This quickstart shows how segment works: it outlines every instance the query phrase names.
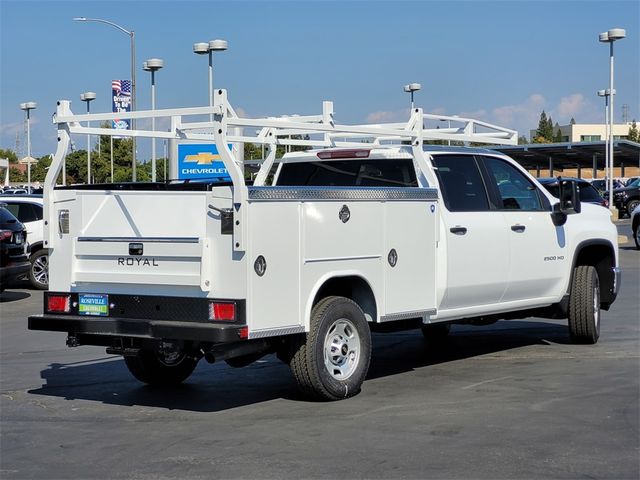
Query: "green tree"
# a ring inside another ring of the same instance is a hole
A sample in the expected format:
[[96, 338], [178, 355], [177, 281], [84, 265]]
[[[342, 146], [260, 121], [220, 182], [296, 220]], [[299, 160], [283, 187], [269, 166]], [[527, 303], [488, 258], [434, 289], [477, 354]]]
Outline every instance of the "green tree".
[[14, 151], [7, 149], [0, 149], [0, 158], [4, 159], [8, 159], [10, 164], [16, 164], [18, 161], [17, 155]]
[[636, 142], [640, 142], [640, 132], [637, 127], [636, 120], [634, 119], [631, 124], [628, 135], [628, 140]]
[[562, 133], [560, 127], [558, 123], [556, 123], [554, 129], [555, 129], [555, 133], [553, 138], [553, 142], [556, 143], [561, 143], [562, 141]]
[[518, 137], [518, 145], [522, 145], [530, 143], [529, 142], [525, 135], [522, 135]]
[[27, 175], [26, 170], [24, 173], [19, 170], [15, 167], [10, 167], [9, 172], [9, 177], [11, 182], [14, 183], [23, 183], [27, 181]]
[[532, 143], [551, 143], [553, 140], [553, 124], [551, 120], [551, 117], [547, 117], [546, 112], [543, 110], [541, 113], [537, 130], [534, 138]]

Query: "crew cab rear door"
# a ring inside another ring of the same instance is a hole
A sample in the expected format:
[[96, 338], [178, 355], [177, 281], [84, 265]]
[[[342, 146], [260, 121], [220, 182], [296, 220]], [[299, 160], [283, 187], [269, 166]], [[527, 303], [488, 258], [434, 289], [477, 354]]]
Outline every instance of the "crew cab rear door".
[[447, 261], [446, 276], [446, 290], [440, 305], [440, 310], [465, 309], [465, 314], [473, 314], [475, 310], [483, 306], [498, 303], [506, 290], [509, 265], [508, 233], [505, 228], [503, 215], [491, 203], [476, 158], [470, 154], [435, 154], [432, 161], [439, 181], [444, 207], [441, 211], [444, 224], [444, 237]]

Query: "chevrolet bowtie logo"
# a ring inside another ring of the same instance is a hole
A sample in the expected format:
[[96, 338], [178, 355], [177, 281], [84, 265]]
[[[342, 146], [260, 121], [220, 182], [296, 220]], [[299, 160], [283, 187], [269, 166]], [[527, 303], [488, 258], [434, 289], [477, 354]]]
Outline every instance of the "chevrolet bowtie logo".
[[210, 152], [199, 152], [198, 154], [192, 155], [186, 155], [183, 162], [196, 163], [199, 165], [209, 165], [216, 161], [220, 160], [220, 154], [213, 154]]

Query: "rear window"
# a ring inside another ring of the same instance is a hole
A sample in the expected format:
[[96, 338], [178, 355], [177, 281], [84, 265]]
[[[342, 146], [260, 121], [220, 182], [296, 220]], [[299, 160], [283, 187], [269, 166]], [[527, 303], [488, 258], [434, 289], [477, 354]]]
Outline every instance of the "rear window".
[[9, 222], [12, 223], [16, 223], [17, 221], [14, 215], [11, 214], [6, 208], [2, 207], [1, 209], [0, 207], [0, 223], [4, 224]]
[[[580, 200], [584, 202], [600, 202], [602, 198], [596, 188], [587, 182], [578, 182]], [[559, 198], [559, 189], [557, 183], [543, 183], [543, 185], [554, 197]]]
[[412, 160], [408, 159], [380, 160], [364, 159], [356, 160], [342, 160], [290, 163], [283, 163], [276, 185], [283, 186], [337, 186], [400, 187], [418, 187], [417, 180]]

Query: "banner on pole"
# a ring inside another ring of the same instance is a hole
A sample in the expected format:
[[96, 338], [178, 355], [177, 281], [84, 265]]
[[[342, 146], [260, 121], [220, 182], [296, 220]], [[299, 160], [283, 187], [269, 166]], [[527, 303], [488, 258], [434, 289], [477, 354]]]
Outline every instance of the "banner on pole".
[[[132, 107], [131, 81], [127, 80], [112, 80], [112, 113], [126, 112], [130, 112]], [[117, 119], [112, 122], [112, 128], [118, 130], [127, 130], [131, 128], [130, 119]], [[118, 139], [123, 137], [114, 137]]]

